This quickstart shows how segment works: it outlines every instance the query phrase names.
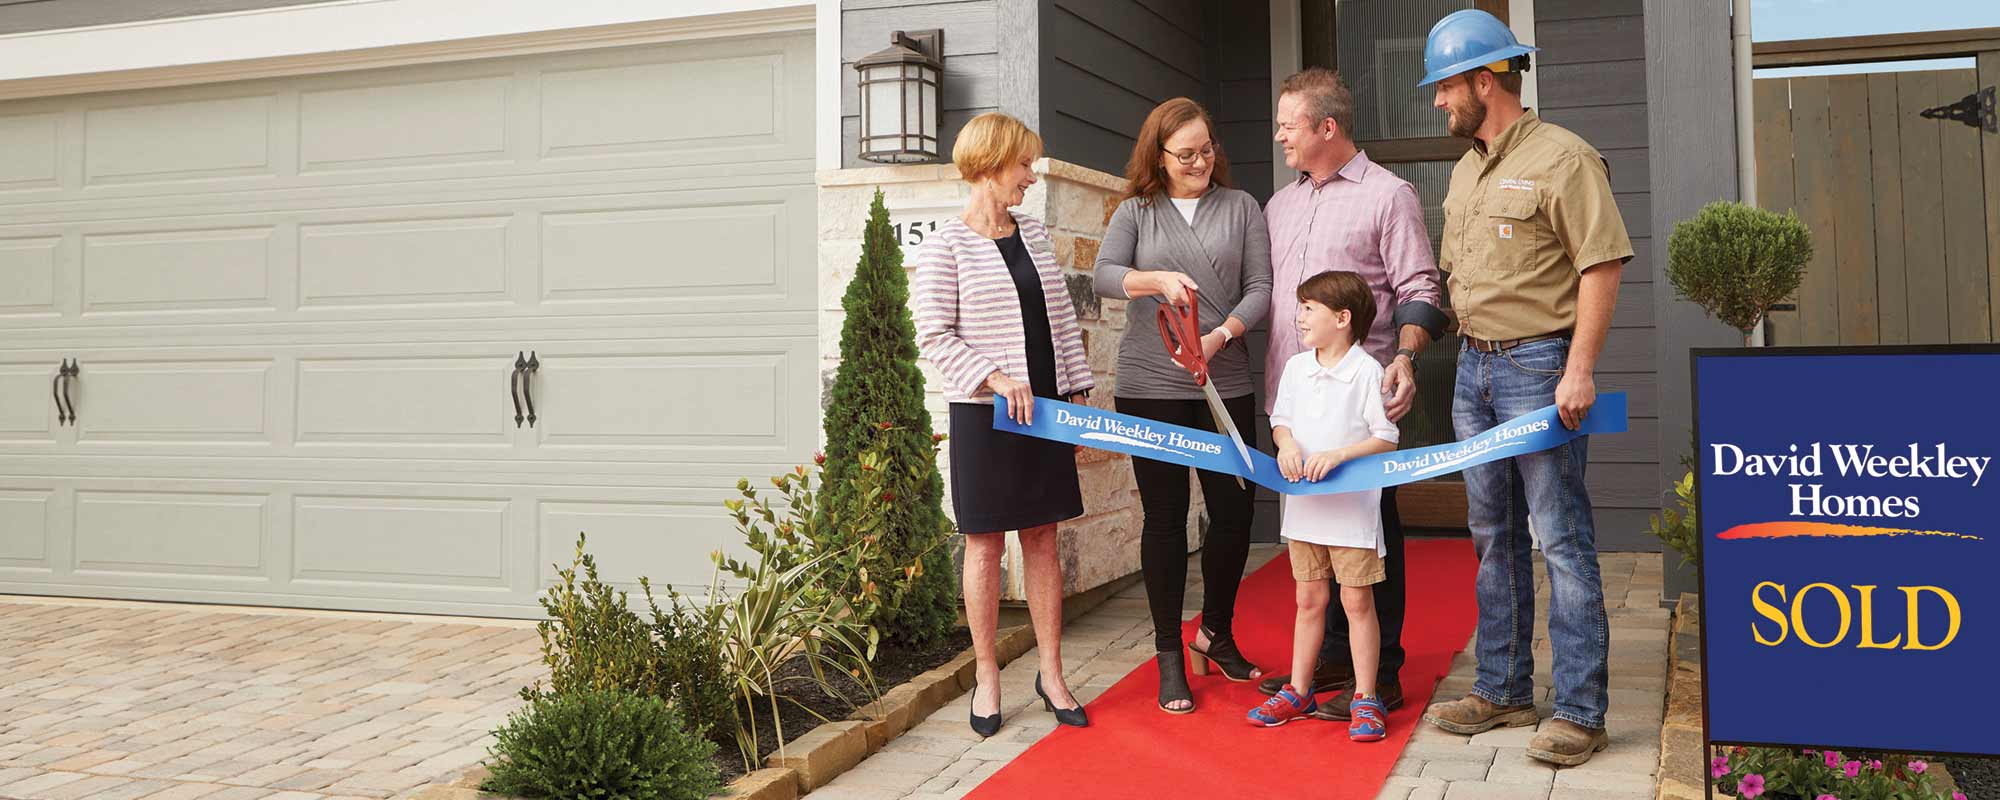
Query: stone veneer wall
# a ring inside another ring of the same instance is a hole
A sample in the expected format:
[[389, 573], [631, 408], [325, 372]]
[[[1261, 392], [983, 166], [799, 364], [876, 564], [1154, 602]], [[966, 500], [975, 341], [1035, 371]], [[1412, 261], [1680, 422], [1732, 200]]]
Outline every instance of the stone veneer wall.
[[[877, 167], [824, 171], [819, 174], [818, 232], [819, 320], [823, 408], [838, 364], [839, 339], [843, 318], [840, 301], [860, 255], [862, 230], [874, 191], [880, 187], [893, 224], [900, 228], [908, 269], [916, 251], [911, 226], [924, 230], [959, 214], [971, 190], [950, 164]], [[1050, 230], [1057, 259], [1067, 279], [1097, 383], [1089, 404], [1104, 408], [1112, 407], [1117, 341], [1124, 328], [1125, 301], [1097, 298], [1092, 289], [1092, 271], [1101, 239], [1124, 182], [1121, 178], [1046, 157], [1034, 165], [1039, 179], [1016, 210], [1042, 220]], [[1060, 525], [1066, 596], [1078, 594], [1138, 572], [1141, 513], [1129, 457], [1087, 449], [1077, 457], [1086, 515]], [[1018, 545], [1010, 533], [1009, 552], [1004, 565], [1003, 598], [1024, 600]], [[938, 430], [948, 427], [947, 412], [936, 374], [926, 362], [927, 405]], [[1190, 551], [1198, 546], [1206, 526], [1197, 487], [1190, 523]], [[939, 463], [949, 485], [948, 450]]]

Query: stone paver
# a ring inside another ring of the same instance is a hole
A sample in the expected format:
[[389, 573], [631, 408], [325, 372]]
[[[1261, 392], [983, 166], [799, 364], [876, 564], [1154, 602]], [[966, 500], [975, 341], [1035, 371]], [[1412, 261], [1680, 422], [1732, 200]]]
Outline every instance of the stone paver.
[[516, 621], [0, 596], [0, 798], [7, 800], [248, 800], [315, 800], [337, 796], [388, 798], [420, 785], [447, 779], [481, 761], [492, 730], [520, 705], [517, 690], [544, 674], [532, 623]]
[[[1657, 769], [1666, 679], [1668, 612], [1660, 607], [1660, 560], [1656, 554], [1604, 554], [1600, 563], [1612, 630], [1610, 748], [1582, 767], [1559, 769], [1527, 757], [1524, 750], [1535, 729], [1498, 730], [1471, 737], [1447, 733], [1425, 724], [1417, 728], [1377, 800], [1556, 800], [1651, 797]], [[1052, 716], [1033, 701], [1031, 686], [1037, 662], [1033, 650], [1002, 669], [1003, 730], [985, 742], [968, 730], [969, 695], [959, 697], [835, 781], [807, 796], [813, 800], [952, 800], [963, 797], [1055, 726]], [[1078, 698], [1089, 701], [1153, 656], [1150, 623], [1142, 586], [1131, 587], [1066, 626], [1063, 647], [1068, 680]], [[1536, 630], [1538, 704], [1545, 719], [1550, 712], [1546, 570], [1537, 558], [1538, 611], [1544, 616]], [[1471, 688], [1475, 668], [1469, 653], [1460, 653], [1436, 695], [1446, 700]], [[1191, 559], [1187, 614], [1197, 612], [1201, 596], [1198, 559]], [[1275, 545], [1254, 546], [1249, 567], [1253, 571], [1279, 553]]]

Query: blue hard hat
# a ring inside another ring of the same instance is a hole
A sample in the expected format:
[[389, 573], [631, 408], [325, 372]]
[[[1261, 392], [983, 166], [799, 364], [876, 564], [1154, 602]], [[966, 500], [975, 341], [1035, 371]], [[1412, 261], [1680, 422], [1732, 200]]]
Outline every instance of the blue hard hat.
[[[1436, 23], [1429, 33], [1424, 52], [1424, 65], [1427, 73], [1418, 86], [1426, 86], [1449, 77], [1480, 67], [1507, 61], [1537, 51], [1536, 47], [1521, 44], [1506, 24], [1488, 12], [1475, 9], [1466, 9], [1451, 13]], [[1495, 71], [1506, 71], [1505, 65]]]

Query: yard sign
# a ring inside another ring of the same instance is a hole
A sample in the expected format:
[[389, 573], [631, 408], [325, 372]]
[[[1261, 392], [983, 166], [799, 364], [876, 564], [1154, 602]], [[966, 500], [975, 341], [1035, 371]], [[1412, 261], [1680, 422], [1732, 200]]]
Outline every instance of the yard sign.
[[1711, 742], [1981, 755], [2000, 754], [1992, 725], [2000, 707], [1991, 679], [2000, 664], [2000, 423], [2000, 346], [1699, 349], [1692, 354], [1700, 536], [1706, 736]]

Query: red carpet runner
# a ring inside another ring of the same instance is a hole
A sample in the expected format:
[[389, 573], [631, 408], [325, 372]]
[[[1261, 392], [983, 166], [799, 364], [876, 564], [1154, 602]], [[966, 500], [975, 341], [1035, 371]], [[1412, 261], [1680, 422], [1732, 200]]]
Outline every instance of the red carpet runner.
[[[1407, 694], [1404, 706], [1390, 715], [1390, 737], [1374, 744], [1349, 742], [1344, 724], [1307, 719], [1269, 730], [1248, 725], [1244, 714], [1265, 699], [1251, 683], [1230, 683], [1213, 670], [1208, 677], [1189, 675], [1198, 710], [1188, 715], [1170, 715], [1157, 710], [1158, 667], [1149, 660], [1088, 705], [1092, 726], [1086, 729], [1059, 727], [967, 795], [977, 800], [1028, 798], [1139, 798], [1146, 800], [1249, 798], [1349, 798], [1371, 800], [1380, 790], [1452, 659], [1472, 634], [1476, 613], [1473, 584], [1476, 563], [1469, 540], [1412, 540], [1407, 543], [1408, 610], [1403, 635], [1408, 660], [1400, 674]], [[1289, 562], [1282, 555], [1243, 581], [1234, 633], [1246, 654], [1268, 671], [1287, 671], [1295, 605]], [[1183, 637], [1191, 637], [1195, 622], [1189, 622]]]

